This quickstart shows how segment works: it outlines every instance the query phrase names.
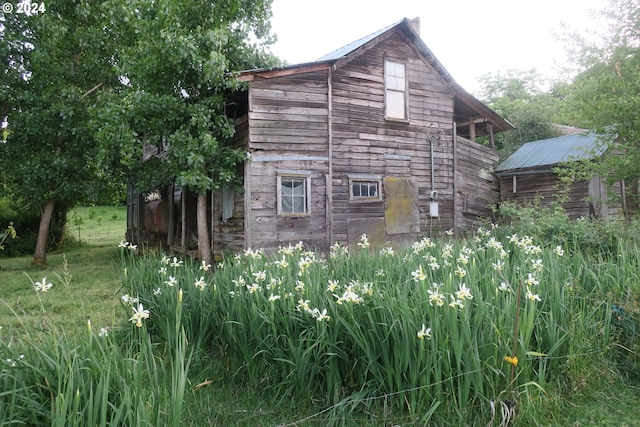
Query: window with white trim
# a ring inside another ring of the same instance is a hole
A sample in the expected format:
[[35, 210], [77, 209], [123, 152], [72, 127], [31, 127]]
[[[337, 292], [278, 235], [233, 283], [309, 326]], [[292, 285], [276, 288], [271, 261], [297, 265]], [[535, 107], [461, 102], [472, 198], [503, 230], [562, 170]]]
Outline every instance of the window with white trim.
[[309, 203], [310, 187], [310, 177], [311, 173], [307, 171], [277, 171], [277, 215], [295, 215], [299, 216], [310, 215]]
[[380, 176], [364, 175], [349, 175], [350, 200], [357, 201], [377, 201], [381, 200], [381, 189], [382, 177]]
[[385, 117], [392, 119], [407, 119], [406, 108], [407, 103], [406, 98], [407, 87], [406, 70], [405, 64], [402, 63], [385, 60], [384, 73], [385, 95]]

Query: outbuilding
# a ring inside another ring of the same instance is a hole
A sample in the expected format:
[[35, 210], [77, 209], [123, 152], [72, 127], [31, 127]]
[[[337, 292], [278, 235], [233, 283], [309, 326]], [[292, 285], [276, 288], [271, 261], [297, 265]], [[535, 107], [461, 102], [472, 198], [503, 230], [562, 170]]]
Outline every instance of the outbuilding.
[[[625, 182], [618, 182], [608, 188], [602, 176], [594, 176], [587, 180], [575, 178], [563, 183], [558, 172], [558, 168], [567, 167], [573, 163], [596, 160], [607, 154], [607, 146], [597, 134], [586, 131], [553, 138], [526, 143], [496, 168], [496, 174], [500, 177], [501, 201], [510, 200], [522, 203], [538, 200], [544, 205], [560, 201], [570, 218], [575, 219], [582, 217], [594, 218], [623, 217], [634, 207], [628, 196]], [[558, 200], [559, 193], [563, 197]]]

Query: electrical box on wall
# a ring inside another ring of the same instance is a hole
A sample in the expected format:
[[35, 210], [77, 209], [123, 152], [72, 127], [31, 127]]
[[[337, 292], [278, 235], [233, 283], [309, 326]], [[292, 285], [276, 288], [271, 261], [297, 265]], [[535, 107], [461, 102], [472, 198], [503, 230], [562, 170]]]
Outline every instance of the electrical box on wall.
[[438, 202], [433, 201], [431, 202], [430, 203], [430, 216], [433, 218], [439, 217], [438, 206]]

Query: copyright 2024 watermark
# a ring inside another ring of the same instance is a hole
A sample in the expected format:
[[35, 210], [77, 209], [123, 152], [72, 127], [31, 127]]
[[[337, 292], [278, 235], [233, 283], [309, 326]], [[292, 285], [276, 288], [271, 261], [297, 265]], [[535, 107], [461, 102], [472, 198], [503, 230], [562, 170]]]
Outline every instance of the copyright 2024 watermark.
[[2, 3], [2, 13], [6, 14], [10, 14], [14, 13], [18, 14], [33, 15], [46, 12], [46, 7], [44, 2], [36, 2], [25, 1], [16, 3], [6, 2]]

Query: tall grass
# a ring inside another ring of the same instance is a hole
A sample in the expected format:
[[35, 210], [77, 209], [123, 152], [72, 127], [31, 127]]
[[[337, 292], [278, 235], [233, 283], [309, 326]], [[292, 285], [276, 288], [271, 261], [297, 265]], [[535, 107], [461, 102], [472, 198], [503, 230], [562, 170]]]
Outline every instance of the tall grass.
[[[270, 255], [254, 250], [226, 258], [212, 275], [207, 267], [160, 255], [131, 260], [124, 280], [126, 292], [137, 297], [150, 309], [154, 335], [159, 339], [176, 335], [168, 327], [175, 324], [174, 303], [179, 288], [184, 292], [183, 324], [187, 339], [223, 360], [229, 375], [257, 384], [263, 392], [285, 399], [313, 399], [333, 412], [333, 419], [347, 419], [353, 412], [379, 420], [400, 414], [425, 421], [453, 420], [469, 424], [486, 423], [497, 404], [512, 409], [516, 403], [522, 413], [550, 387], [558, 388], [586, 366], [571, 366], [576, 356], [605, 350], [609, 342], [611, 323], [611, 295], [619, 295], [625, 285], [618, 276], [612, 276], [609, 263], [594, 264], [591, 259], [557, 245], [547, 246], [525, 235], [513, 234], [500, 239], [500, 233], [481, 229], [469, 241], [432, 241], [425, 238], [403, 251], [372, 251], [364, 240], [356, 252], [336, 245], [326, 259], [300, 245], [285, 247]], [[632, 252], [628, 263], [638, 262]]]
[[[117, 296], [120, 306], [113, 326], [99, 329], [87, 323], [80, 334], [70, 332], [49, 321], [41, 328], [24, 328], [19, 335], [7, 322], [0, 332], [0, 425], [194, 425], [217, 422], [215, 413], [200, 418], [192, 413], [208, 405], [197, 400], [207, 396], [200, 391], [216, 375], [229, 384], [241, 384], [284, 407], [301, 401], [306, 413], [284, 425], [318, 424], [328, 425], [497, 425], [538, 423], [539, 407], [553, 400], [550, 396], [583, 390], [586, 382], [618, 379], [637, 380], [637, 325], [640, 248], [621, 234], [608, 242], [606, 248], [591, 245], [583, 252], [581, 235], [564, 223], [566, 232], [553, 237], [540, 227], [528, 234], [506, 225], [482, 229], [465, 239], [420, 240], [403, 249], [371, 249], [365, 237], [354, 249], [335, 245], [327, 255], [314, 252], [300, 243], [268, 254], [260, 250], [228, 255], [215, 267], [160, 253], [140, 254], [125, 242], [119, 248], [123, 287]], [[60, 293], [73, 300], [77, 292], [67, 268], [63, 268], [54, 287], [45, 291], [47, 278], [30, 280], [39, 315], [49, 320], [50, 296]], [[259, 408], [242, 425], [258, 425]], [[6, 301], [5, 309], [20, 317]]]
[[[23, 334], [15, 335], [0, 328], [0, 351], [2, 355], [0, 387], [0, 425], [48, 425], [55, 426], [88, 425], [94, 426], [123, 425], [149, 426], [162, 425], [180, 426], [182, 418], [182, 405], [185, 395], [188, 371], [193, 353], [188, 347], [184, 332], [180, 323], [182, 309], [180, 300], [176, 301], [173, 341], [153, 342], [146, 328], [144, 307], [132, 298], [122, 302], [132, 320], [131, 327], [117, 326], [94, 331], [89, 320], [83, 334], [69, 334], [52, 323], [47, 331], [36, 331], [23, 340]], [[43, 317], [46, 315], [42, 294], [52, 291], [46, 278], [33, 285], [42, 305]], [[61, 280], [66, 287], [70, 288], [71, 274], [66, 274]], [[168, 353], [172, 357], [162, 357]]]

